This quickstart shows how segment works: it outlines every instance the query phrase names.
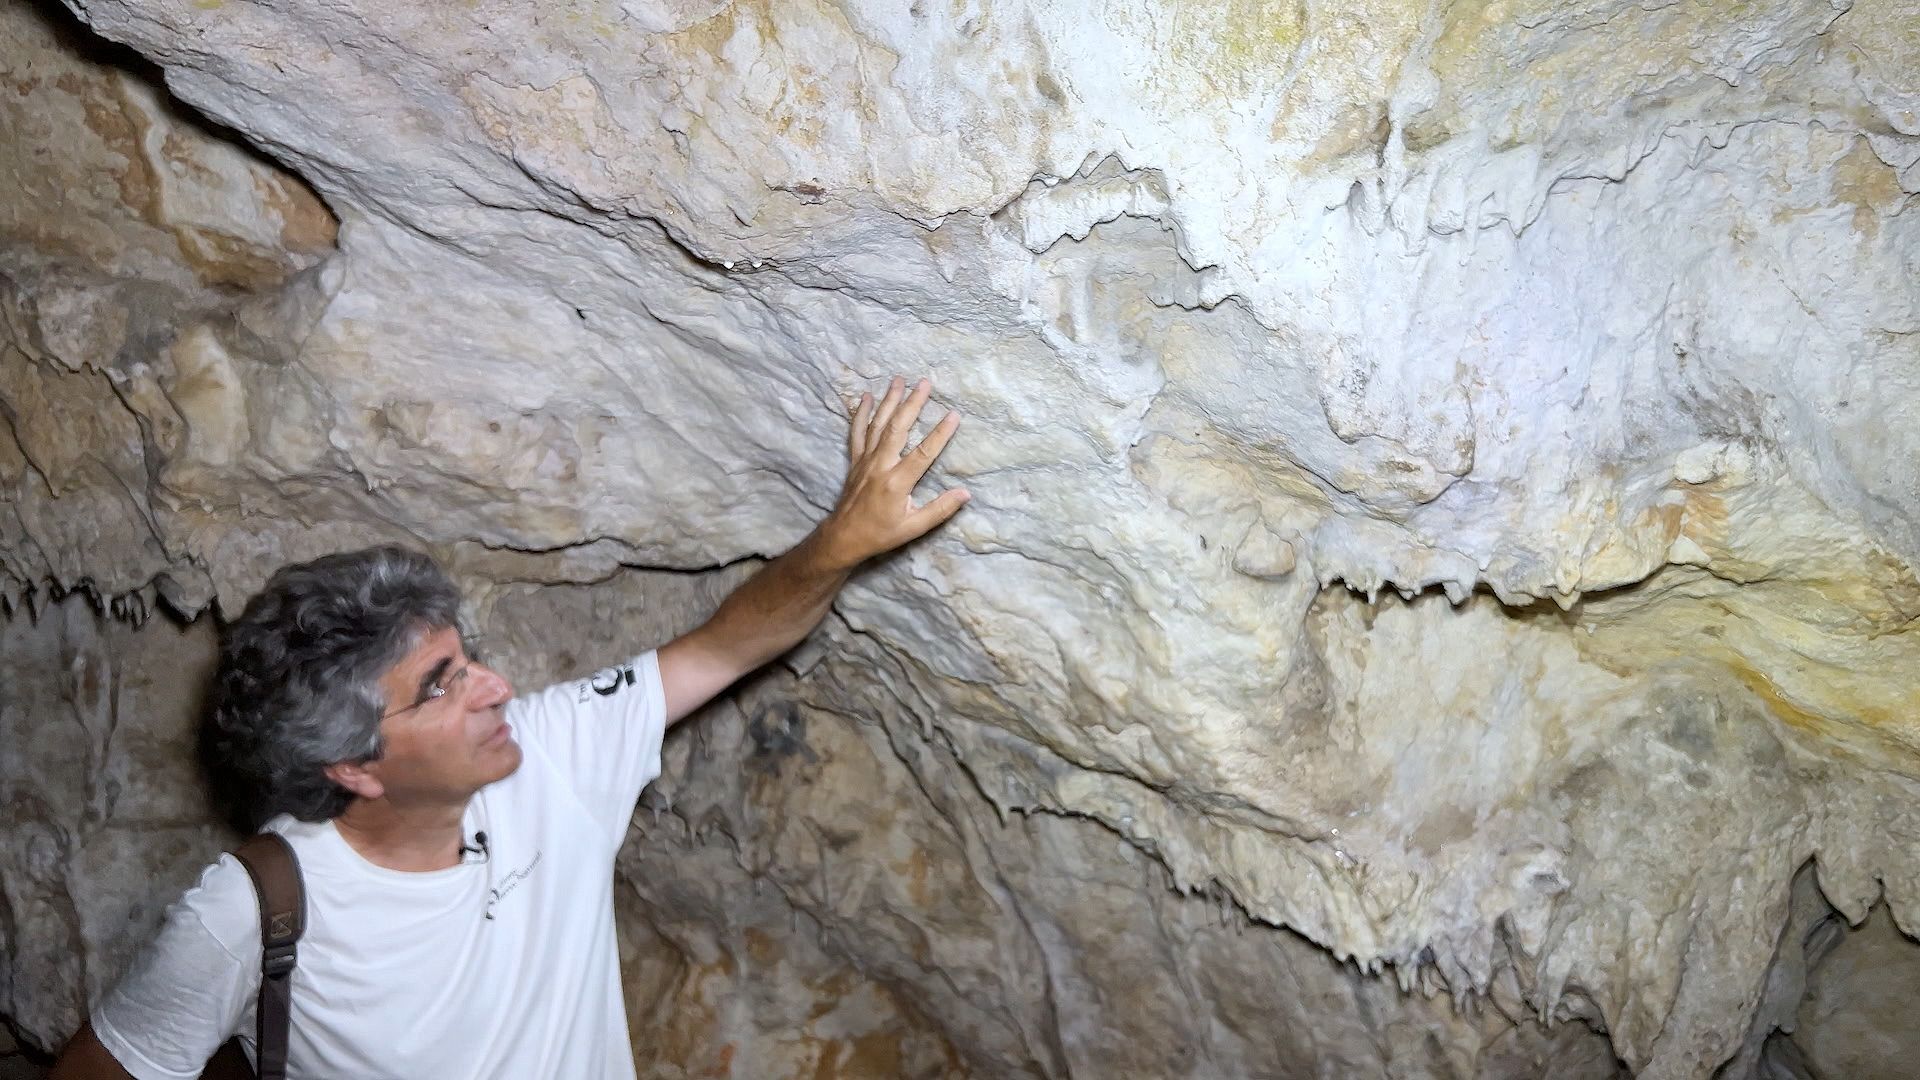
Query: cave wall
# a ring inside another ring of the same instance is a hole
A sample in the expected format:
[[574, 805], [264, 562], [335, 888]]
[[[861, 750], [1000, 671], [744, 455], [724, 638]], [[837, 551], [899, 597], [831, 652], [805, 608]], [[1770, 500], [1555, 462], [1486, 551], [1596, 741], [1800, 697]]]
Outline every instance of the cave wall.
[[[170, 760], [192, 711], [187, 642], [285, 560], [395, 538], [439, 554], [522, 683], [596, 666], [697, 616], [719, 582], [793, 542], [833, 501], [846, 400], [895, 371], [926, 373], [967, 422], [933, 478], [975, 492], [951, 527], [858, 578], [814, 642], [678, 740], [621, 864], [634, 1032], [647, 1067], [795, 1076], [829, 1059], [847, 1075], [1540, 1075], [1742, 1076], [1802, 1060], [1807, 957], [1795, 934], [1833, 915], [1915, 929], [1915, 518], [1920, 20], [1911, 4], [1144, 3], [1091, 6], [499, 2], [310, 8], [92, 0], [0, 12], [0, 315], [0, 600], [8, 608], [7, 798], [7, 1015], [35, 1041], [55, 1039], [161, 902], [123, 883], [119, 909], [70, 884], [116, 866], [141, 886], [182, 876], [214, 838]], [[165, 672], [173, 695], [150, 710], [101, 709], [72, 670]]]

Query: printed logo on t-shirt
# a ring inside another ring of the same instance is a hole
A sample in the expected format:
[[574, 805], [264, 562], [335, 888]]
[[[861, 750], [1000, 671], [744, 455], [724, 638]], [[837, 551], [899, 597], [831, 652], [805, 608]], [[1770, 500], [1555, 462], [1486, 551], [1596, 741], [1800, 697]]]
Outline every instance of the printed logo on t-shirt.
[[489, 899], [486, 906], [484, 916], [486, 920], [494, 920], [494, 908], [523, 881], [530, 875], [540, 862], [543, 852], [537, 852], [526, 866], [509, 872], [503, 877], [498, 885], [489, 890]]
[[618, 692], [624, 687], [636, 685], [636, 674], [632, 665], [621, 665], [616, 667], [602, 670], [582, 681], [578, 696], [578, 702], [584, 703], [590, 700], [589, 692], [604, 697], [610, 696]]

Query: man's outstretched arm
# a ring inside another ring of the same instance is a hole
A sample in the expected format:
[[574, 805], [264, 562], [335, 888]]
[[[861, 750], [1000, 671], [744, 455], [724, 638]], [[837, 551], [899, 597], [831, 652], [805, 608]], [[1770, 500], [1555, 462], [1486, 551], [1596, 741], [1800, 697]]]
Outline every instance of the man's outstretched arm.
[[769, 563], [727, 597], [707, 623], [661, 648], [658, 657], [669, 725], [685, 717], [735, 681], [794, 647], [823, 619], [835, 596], [860, 564], [923, 535], [958, 512], [969, 497], [964, 487], [948, 490], [919, 508], [912, 504], [911, 493], [945, 447], [958, 425], [958, 414], [950, 412], [912, 452], [903, 453], [907, 439], [932, 391], [925, 379], [907, 396], [902, 379], [895, 378], [880, 402], [864, 394], [849, 426], [849, 473], [835, 509], [793, 549]]

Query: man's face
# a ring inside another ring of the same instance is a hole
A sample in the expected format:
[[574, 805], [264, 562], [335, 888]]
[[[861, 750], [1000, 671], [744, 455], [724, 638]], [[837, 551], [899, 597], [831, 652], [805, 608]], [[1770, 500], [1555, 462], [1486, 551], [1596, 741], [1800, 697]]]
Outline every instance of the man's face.
[[459, 632], [451, 627], [432, 631], [383, 676], [379, 684], [386, 701], [381, 727], [385, 747], [381, 757], [366, 764], [365, 771], [380, 781], [386, 798], [395, 803], [462, 801], [481, 787], [511, 774], [521, 763], [522, 752], [504, 721], [504, 707], [513, 689], [501, 675], [467, 657]]

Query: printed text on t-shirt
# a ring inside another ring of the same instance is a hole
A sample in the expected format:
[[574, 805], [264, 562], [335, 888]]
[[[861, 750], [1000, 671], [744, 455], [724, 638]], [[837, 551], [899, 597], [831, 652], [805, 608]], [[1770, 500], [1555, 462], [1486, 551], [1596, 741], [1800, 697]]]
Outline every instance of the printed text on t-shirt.
[[491, 889], [484, 917], [488, 920], [494, 920], [494, 909], [497, 904], [516, 888], [519, 883], [527, 878], [541, 861], [542, 852], [536, 852], [531, 861], [524, 867], [511, 871], [503, 877], [499, 885]]
[[581, 682], [578, 699], [581, 704], [589, 701], [589, 691], [602, 697], [610, 696], [618, 692], [622, 687], [634, 685], [636, 680], [635, 669], [630, 665], [623, 665], [616, 667], [602, 670]]

